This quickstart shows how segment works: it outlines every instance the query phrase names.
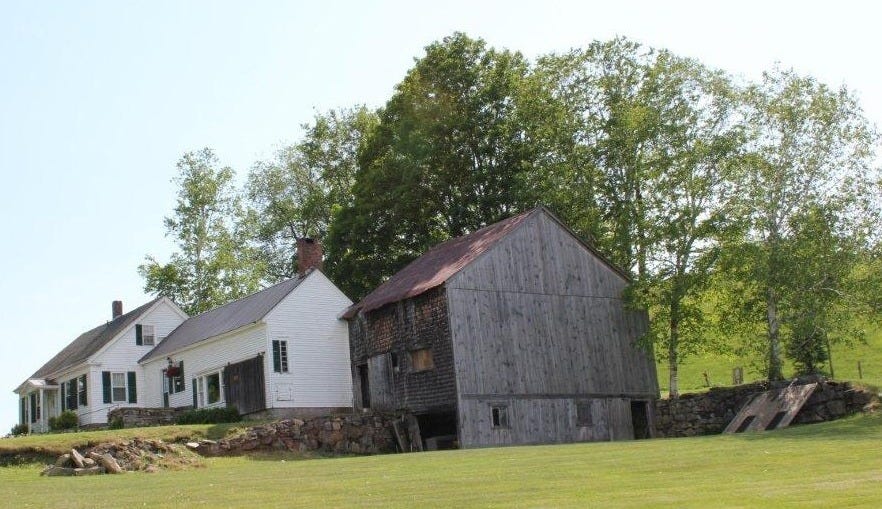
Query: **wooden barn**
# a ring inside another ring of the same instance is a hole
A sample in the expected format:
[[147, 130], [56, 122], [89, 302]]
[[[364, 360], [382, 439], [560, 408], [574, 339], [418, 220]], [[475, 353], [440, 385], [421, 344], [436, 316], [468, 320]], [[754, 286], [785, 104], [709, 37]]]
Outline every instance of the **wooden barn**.
[[406, 410], [416, 415], [425, 446], [430, 449], [455, 444], [466, 447], [642, 438], [652, 435], [652, 402], [659, 394], [653, 355], [635, 344], [649, 324], [646, 312], [626, 309], [622, 294], [630, 280], [544, 208], [540, 207], [436, 246], [389, 279], [344, 314], [349, 325], [355, 407], [385, 411]]

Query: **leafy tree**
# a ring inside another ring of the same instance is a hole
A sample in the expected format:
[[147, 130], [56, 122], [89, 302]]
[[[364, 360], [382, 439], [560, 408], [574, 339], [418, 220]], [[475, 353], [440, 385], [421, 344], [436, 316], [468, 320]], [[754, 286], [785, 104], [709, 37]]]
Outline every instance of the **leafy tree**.
[[[746, 268], [741, 271], [761, 294], [767, 333], [767, 376], [773, 380], [782, 378], [781, 309], [783, 296], [794, 272], [810, 269], [796, 266], [797, 260], [789, 256], [784, 246], [793, 233], [792, 227], [811, 210], [817, 208], [838, 216], [837, 227], [841, 233], [866, 238], [876, 215], [874, 200], [878, 193], [878, 172], [873, 166], [874, 148], [878, 138], [863, 116], [856, 98], [846, 89], [832, 90], [815, 79], [777, 68], [764, 74], [761, 82], [750, 87], [746, 94], [746, 125], [749, 129], [748, 160], [746, 176], [740, 191], [751, 227], [745, 241], [736, 247], [740, 261]], [[821, 280], [820, 274], [812, 274], [815, 280]]]
[[353, 190], [353, 202], [336, 216], [328, 240], [329, 269], [350, 296], [357, 298], [436, 243], [471, 231], [525, 208], [521, 198], [525, 161], [531, 160], [530, 148], [521, 126], [515, 121], [519, 94], [528, 66], [521, 54], [487, 48], [485, 42], [457, 33], [427, 47], [426, 52], [396, 87], [396, 92], [380, 113], [380, 123], [368, 138], [359, 155], [359, 168]]
[[166, 234], [175, 238], [178, 248], [167, 264], [161, 264], [153, 257], [148, 255], [138, 271], [145, 280], [145, 291], [171, 298], [189, 314], [197, 314], [258, 290], [262, 265], [245, 243], [246, 236], [237, 220], [243, 216], [240, 201], [233, 185], [234, 171], [228, 167], [221, 167], [213, 151], [206, 148], [199, 151], [186, 153], [177, 164], [178, 174], [174, 181], [179, 186], [177, 202], [173, 215], [165, 218]]
[[272, 283], [291, 277], [296, 273], [296, 239], [300, 237], [325, 238], [333, 215], [338, 209], [352, 205], [352, 186], [355, 178], [358, 148], [378, 122], [376, 114], [363, 106], [316, 115], [312, 123], [302, 125], [306, 135], [298, 143], [280, 149], [273, 160], [256, 163], [250, 173], [245, 190], [251, 207], [250, 219], [257, 247], [266, 266], [265, 281]]

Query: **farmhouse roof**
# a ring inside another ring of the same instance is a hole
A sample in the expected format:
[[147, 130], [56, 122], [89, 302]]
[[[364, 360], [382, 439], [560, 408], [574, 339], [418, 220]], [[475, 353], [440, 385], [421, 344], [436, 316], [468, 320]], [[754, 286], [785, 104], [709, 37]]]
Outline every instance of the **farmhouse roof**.
[[114, 319], [81, 334], [33, 374], [29, 379], [41, 379], [86, 361], [136, 320], [161, 298], [157, 298]]
[[315, 269], [311, 269], [301, 276], [297, 276], [255, 293], [192, 317], [184, 321], [152, 350], [138, 361], [143, 362], [164, 356], [213, 337], [232, 331], [259, 321], [293, 290]]

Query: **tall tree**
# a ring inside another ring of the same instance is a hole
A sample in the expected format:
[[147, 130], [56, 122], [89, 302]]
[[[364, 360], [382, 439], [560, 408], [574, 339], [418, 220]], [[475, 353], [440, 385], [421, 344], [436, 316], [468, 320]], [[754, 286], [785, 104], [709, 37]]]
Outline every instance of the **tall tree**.
[[839, 228], [856, 233], [866, 231], [874, 215], [874, 200], [878, 193], [878, 173], [873, 160], [877, 136], [864, 117], [856, 98], [844, 87], [834, 90], [810, 77], [801, 76], [792, 71], [777, 68], [764, 74], [761, 82], [750, 87], [746, 95], [750, 158], [741, 193], [752, 224], [745, 242], [757, 244], [757, 248], [739, 248], [742, 262], [752, 267], [748, 273], [762, 293], [767, 334], [767, 375], [770, 380], [782, 379], [781, 314], [782, 294], [787, 286], [794, 260], [788, 257], [783, 245], [792, 234], [793, 221], [813, 208], [832, 211], [841, 219]]
[[302, 125], [305, 133], [300, 141], [277, 151], [274, 160], [257, 162], [250, 172], [246, 186], [246, 193], [251, 209], [251, 217], [256, 245], [266, 265], [265, 281], [272, 283], [291, 277], [296, 273], [296, 239], [300, 237], [325, 238], [334, 212], [352, 204], [352, 186], [355, 178], [358, 150], [367, 135], [375, 128], [378, 121], [375, 113], [362, 106], [349, 109], [334, 110], [315, 116], [312, 123]]
[[178, 249], [167, 264], [161, 264], [152, 256], [147, 256], [144, 264], [139, 267], [139, 272], [145, 280], [145, 292], [171, 297], [189, 314], [196, 314], [258, 290], [262, 265], [245, 244], [243, 234], [236, 222], [241, 215], [241, 206], [233, 184], [234, 172], [230, 167], [219, 167], [218, 159], [211, 149], [206, 148], [199, 151], [186, 153], [177, 164], [178, 175], [173, 181], [179, 186], [177, 202], [173, 215], [164, 219], [167, 234], [175, 239]]
[[350, 296], [358, 297], [436, 243], [473, 230], [524, 208], [520, 199], [524, 162], [532, 159], [522, 129], [515, 120], [520, 87], [527, 72], [527, 63], [520, 54], [488, 48], [484, 42], [457, 33], [427, 47], [425, 54], [406, 75], [380, 114], [380, 122], [360, 153], [352, 206], [341, 211], [331, 229], [328, 245], [330, 268]]

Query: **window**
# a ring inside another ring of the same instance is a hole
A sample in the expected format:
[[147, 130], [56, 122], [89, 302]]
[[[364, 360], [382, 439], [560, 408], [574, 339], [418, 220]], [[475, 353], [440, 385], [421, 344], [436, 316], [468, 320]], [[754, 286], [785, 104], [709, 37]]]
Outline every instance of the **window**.
[[508, 407], [503, 405], [492, 405], [491, 408], [491, 422], [493, 428], [509, 428], [509, 422]]
[[397, 352], [389, 352], [389, 360], [391, 368], [394, 374], [400, 372], [400, 361], [399, 356]]
[[76, 410], [78, 407], [78, 378], [72, 378], [67, 383], [67, 392], [66, 396], [67, 400], [67, 409], [72, 410]]
[[289, 373], [288, 360], [288, 355], [287, 340], [273, 340], [272, 344], [273, 354], [273, 368], [275, 373]]
[[148, 346], [154, 346], [155, 342], [155, 329], [154, 325], [148, 325], [144, 324], [146, 325], [142, 325], [142, 335], [143, 345]]
[[206, 404], [209, 405], [219, 402], [221, 399], [221, 392], [220, 373], [214, 373], [204, 377], [205, 381], [205, 388]]
[[167, 392], [171, 394], [176, 394], [186, 390], [185, 382], [184, 363], [181, 359], [176, 365], [169, 360], [168, 367], [162, 371], [167, 380]]
[[197, 391], [193, 401], [199, 408], [213, 405], [222, 401], [221, 371], [209, 373], [196, 378], [194, 390]]
[[593, 426], [591, 401], [576, 401], [576, 425], [580, 427], [588, 427]]
[[81, 375], [78, 380], [78, 402], [79, 406], [87, 406], [87, 375]]
[[112, 402], [126, 402], [127, 400], [126, 373], [112, 373], [111, 376]]
[[430, 370], [434, 368], [433, 356], [431, 350], [427, 348], [424, 349], [414, 350], [410, 352], [412, 366], [414, 371], [421, 371]]

